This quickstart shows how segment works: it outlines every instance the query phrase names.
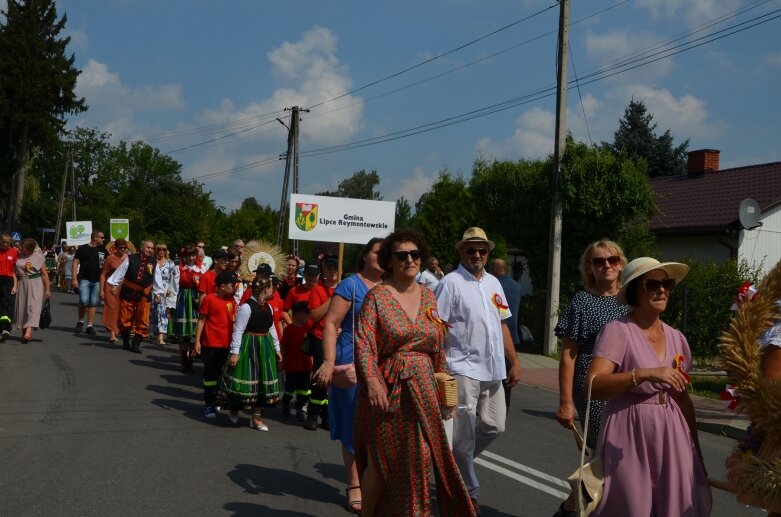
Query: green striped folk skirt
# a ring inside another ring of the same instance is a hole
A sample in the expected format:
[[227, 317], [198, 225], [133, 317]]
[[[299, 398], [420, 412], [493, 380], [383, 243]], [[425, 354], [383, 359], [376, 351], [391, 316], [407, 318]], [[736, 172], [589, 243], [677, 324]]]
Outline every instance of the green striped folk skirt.
[[243, 334], [239, 358], [236, 366], [231, 368], [227, 361], [220, 382], [220, 398], [226, 401], [227, 405], [231, 409], [254, 406], [266, 407], [275, 405], [280, 398], [280, 385], [278, 375], [276, 354], [273, 347], [273, 341], [270, 334], [256, 334], [247, 332]]
[[176, 307], [169, 322], [168, 329], [169, 336], [173, 338], [195, 337], [198, 318], [198, 312], [197, 308], [198, 302], [198, 294], [196, 290], [192, 288], [181, 288], [178, 294]]

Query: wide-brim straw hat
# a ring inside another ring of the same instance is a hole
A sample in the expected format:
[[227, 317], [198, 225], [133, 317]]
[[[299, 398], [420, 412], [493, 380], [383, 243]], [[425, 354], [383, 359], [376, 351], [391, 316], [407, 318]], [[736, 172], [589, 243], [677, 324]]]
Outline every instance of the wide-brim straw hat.
[[463, 244], [472, 243], [485, 242], [491, 251], [495, 248], [495, 243], [487, 238], [487, 236], [484, 230], [478, 227], [470, 227], [464, 233], [462, 239], [455, 244], [455, 248], [459, 251]]
[[624, 267], [621, 278], [622, 286], [618, 293], [617, 297], [621, 303], [626, 303], [626, 292], [629, 286], [632, 281], [648, 272], [659, 269], [665, 271], [668, 277], [674, 279], [678, 285], [687, 275], [689, 271], [689, 266], [685, 264], [676, 262], [662, 262], [650, 257], [641, 257], [631, 261]]

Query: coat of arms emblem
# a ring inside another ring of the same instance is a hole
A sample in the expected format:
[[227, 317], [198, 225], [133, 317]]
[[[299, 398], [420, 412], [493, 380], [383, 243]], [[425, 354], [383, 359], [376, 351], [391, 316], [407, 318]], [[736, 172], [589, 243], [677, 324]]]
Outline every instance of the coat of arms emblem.
[[302, 231], [310, 231], [314, 229], [317, 224], [318, 218], [318, 205], [313, 203], [296, 203], [295, 218], [295, 225]]

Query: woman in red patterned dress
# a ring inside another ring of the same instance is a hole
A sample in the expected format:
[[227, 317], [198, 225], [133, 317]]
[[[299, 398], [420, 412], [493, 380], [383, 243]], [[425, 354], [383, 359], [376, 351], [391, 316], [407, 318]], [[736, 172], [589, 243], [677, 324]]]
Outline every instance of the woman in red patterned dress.
[[443, 423], [444, 409], [440, 407], [434, 373], [447, 370], [443, 344], [447, 324], [438, 317], [434, 295], [415, 281], [422, 262], [428, 260], [429, 248], [421, 236], [415, 232], [399, 230], [384, 239], [379, 251], [379, 263], [391, 274], [383, 284], [371, 289], [365, 298], [357, 326], [357, 341], [355, 347], [355, 362], [359, 388], [356, 407], [354, 433], [356, 460], [362, 488], [362, 515], [417, 516], [433, 514], [428, 480], [432, 469], [436, 478], [438, 503], [441, 516], [471, 516], [475, 514], [446, 438]]

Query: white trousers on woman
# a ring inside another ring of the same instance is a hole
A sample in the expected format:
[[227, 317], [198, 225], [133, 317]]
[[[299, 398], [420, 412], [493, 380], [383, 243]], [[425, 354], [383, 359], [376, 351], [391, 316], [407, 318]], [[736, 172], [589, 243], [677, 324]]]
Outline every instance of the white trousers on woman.
[[457, 381], [460, 407], [453, 421], [453, 454], [471, 498], [479, 498], [480, 486], [474, 468], [474, 458], [483, 452], [498, 435], [504, 432], [506, 416], [505, 396], [501, 380], [493, 381], [480, 381], [459, 375], [454, 375]]

